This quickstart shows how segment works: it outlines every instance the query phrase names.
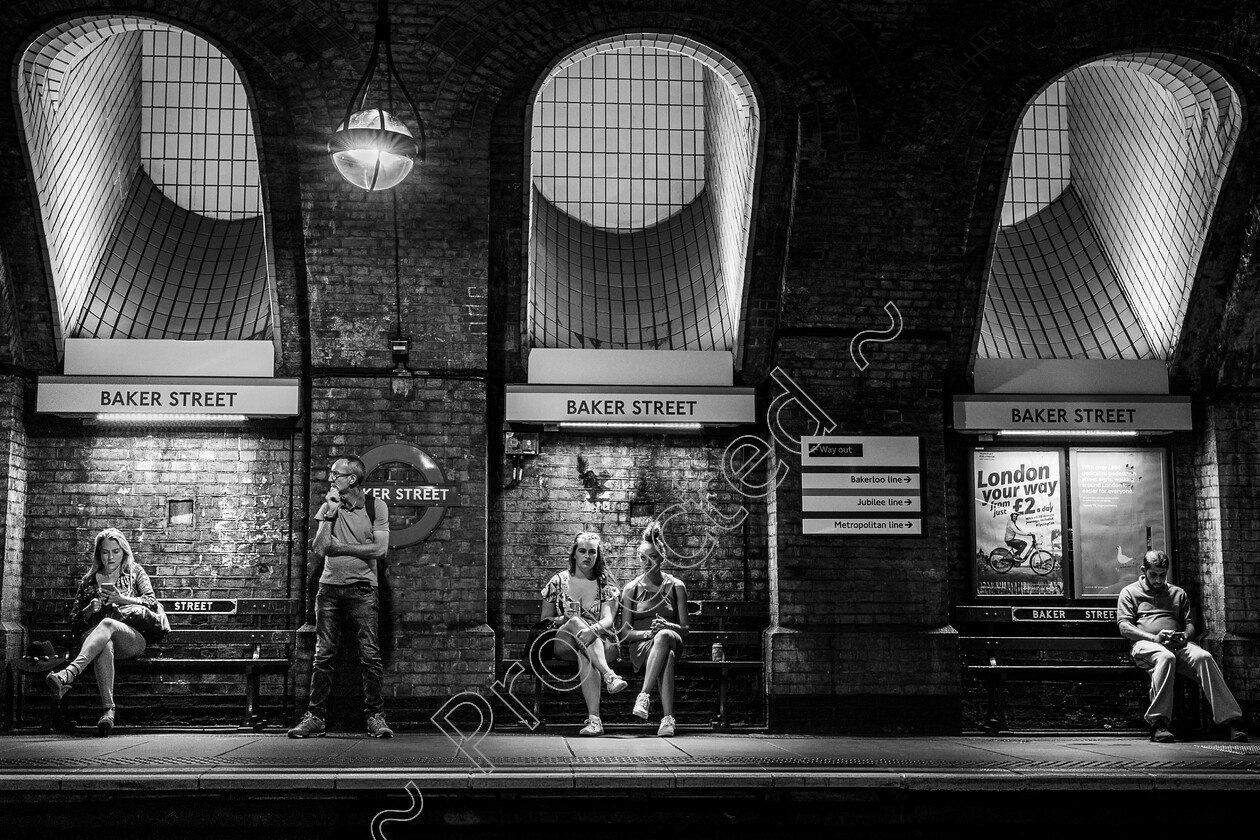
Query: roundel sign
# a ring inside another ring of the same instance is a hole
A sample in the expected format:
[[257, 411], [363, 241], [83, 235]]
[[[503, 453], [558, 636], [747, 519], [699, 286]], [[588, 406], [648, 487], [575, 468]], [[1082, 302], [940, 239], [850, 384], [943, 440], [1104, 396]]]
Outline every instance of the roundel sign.
[[429, 537], [441, 522], [447, 509], [458, 505], [458, 488], [447, 481], [441, 468], [431, 456], [414, 445], [403, 443], [386, 443], [374, 447], [359, 455], [366, 468], [365, 492], [386, 502], [390, 511], [390, 548], [401, 548], [416, 545]]

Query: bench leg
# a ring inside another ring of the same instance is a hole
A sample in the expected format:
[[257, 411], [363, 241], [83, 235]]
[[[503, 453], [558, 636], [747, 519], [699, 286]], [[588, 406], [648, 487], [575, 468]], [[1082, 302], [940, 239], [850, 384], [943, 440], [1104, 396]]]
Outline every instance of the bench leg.
[[727, 685], [729, 675], [727, 669], [723, 668], [720, 672], [718, 690], [718, 722], [717, 729], [725, 731], [730, 729], [728, 718], [727, 699]]
[[245, 717], [243, 724], [246, 727], [254, 727], [258, 725], [257, 714], [257, 699], [259, 691], [259, 674], [251, 668], [246, 673], [246, 684]]
[[988, 702], [987, 715], [985, 723], [985, 729], [988, 734], [995, 735], [1006, 728], [1005, 703], [1006, 702], [1003, 676], [999, 673], [990, 675], [988, 681]]

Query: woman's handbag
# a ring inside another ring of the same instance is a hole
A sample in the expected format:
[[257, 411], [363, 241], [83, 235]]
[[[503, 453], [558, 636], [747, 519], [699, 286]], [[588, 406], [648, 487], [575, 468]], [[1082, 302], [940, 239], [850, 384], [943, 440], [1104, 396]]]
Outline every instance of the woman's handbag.
[[139, 631], [149, 645], [160, 641], [172, 630], [168, 619], [159, 601], [156, 612], [141, 604], [127, 605], [116, 608], [118, 620]]
[[536, 672], [542, 670], [541, 661], [545, 658], [549, 658], [549, 646], [556, 637], [557, 631], [551, 619], [542, 619], [530, 629], [525, 646], [524, 658], [528, 661], [531, 671]]

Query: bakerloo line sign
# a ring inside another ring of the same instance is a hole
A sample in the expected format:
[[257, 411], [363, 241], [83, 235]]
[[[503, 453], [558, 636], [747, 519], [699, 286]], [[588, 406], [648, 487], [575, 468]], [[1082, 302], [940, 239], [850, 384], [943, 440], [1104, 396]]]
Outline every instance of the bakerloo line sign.
[[[459, 488], [447, 480], [441, 467], [428, 453], [411, 444], [392, 442], [373, 447], [359, 456], [364, 463], [366, 471], [364, 492], [380, 499], [388, 505], [392, 516], [401, 514], [408, 523], [402, 527], [391, 527], [390, 548], [402, 548], [416, 545], [428, 538], [441, 523], [448, 508], [459, 506]], [[409, 467], [420, 474], [422, 481], [403, 481], [375, 480], [374, 475], [384, 467], [398, 464]]]

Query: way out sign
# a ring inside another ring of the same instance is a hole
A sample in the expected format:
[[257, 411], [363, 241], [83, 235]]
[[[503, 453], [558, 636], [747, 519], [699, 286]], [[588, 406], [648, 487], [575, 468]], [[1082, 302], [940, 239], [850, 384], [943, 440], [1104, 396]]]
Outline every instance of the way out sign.
[[802, 532], [806, 535], [919, 536], [923, 534], [922, 484], [919, 437], [867, 436], [809, 436], [802, 438]]
[[411, 444], [394, 442], [375, 446], [361, 455], [367, 471], [364, 489], [366, 493], [381, 499], [389, 506], [391, 520], [390, 548], [402, 548], [416, 545], [429, 537], [442, 521], [448, 508], [458, 506], [459, 498], [458, 487], [447, 480], [439, 464], [426, 452]]

